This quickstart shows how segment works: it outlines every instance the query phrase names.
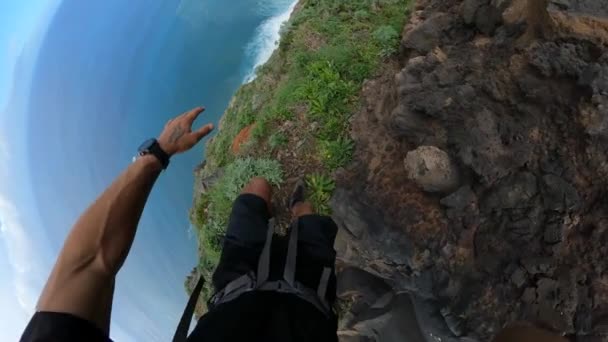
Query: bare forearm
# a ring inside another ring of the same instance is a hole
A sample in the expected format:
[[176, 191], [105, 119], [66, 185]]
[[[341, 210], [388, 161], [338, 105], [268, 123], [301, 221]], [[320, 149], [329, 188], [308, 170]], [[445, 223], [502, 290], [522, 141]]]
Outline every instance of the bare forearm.
[[91, 205], [79, 219], [73, 228], [65, 244], [66, 250], [62, 251], [65, 257], [88, 262], [90, 266], [110, 275], [115, 275], [123, 264], [127, 256], [134, 239], [138, 223], [150, 192], [162, 169], [160, 163], [152, 156], [144, 156], [129, 166], [99, 198]]
[[[162, 168], [159, 161], [152, 156], [144, 156], [128, 167], [80, 217], [68, 236], [60, 253], [56, 264], [38, 302], [38, 310], [45, 311], [68, 312], [93, 321], [102, 329], [108, 331], [109, 327], [109, 318], [113, 292], [114, 277], [124, 262], [135, 236], [137, 225], [149, 194]], [[106, 308], [102, 313], [98, 312], [98, 308]]]

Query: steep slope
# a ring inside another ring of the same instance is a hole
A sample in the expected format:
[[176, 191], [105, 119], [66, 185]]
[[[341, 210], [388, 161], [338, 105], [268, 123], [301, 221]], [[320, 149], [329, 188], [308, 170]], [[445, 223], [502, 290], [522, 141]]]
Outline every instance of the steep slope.
[[[490, 339], [506, 323], [518, 320], [542, 321], [560, 333], [596, 340], [606, 340], [607, 287], [606, 268], [608, 229], [607, 180], [608, 96], [607, 4], [593, 1], [431, 1], [418, 1], [414, 15], [404, 31], [400, 64], [385, 68], [384, 76], [367, 82], [364, 88], [365, 105], [354, 118], [351, 132], [357, 146], [354, 163], [341, 173], [332, 204], [334, 216], [343, 226], [338, 244], [342, 263], [348, 267], [355, 265], [388, 286], [378, 293], [345, 289], [343, 295], [372, 304], [389, 293], [410, 292], [426, 337]], [[392, 310], [387, 303], [385, 311], [369, 316], [370, 305], [358, 307], [347, 328], [369, 337], [391, 324], [378, 325], [376, 318]]]

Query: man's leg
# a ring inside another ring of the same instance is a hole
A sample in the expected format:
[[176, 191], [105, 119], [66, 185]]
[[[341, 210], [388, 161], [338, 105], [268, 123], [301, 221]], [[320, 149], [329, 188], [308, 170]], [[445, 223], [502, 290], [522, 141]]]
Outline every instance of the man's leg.
[[312, 204], [308, 202], [298, 202], [292, 207], [291, 211], [293, 219], [296, 220], [301, 217], [308, 215], [312, 215], [314, 214], [314, 210]]
[[308, 257], [313, 257], [318, 261], [323, 261], [324, 264], [331, 264], [332, 266], [335, 261], [335, 252], [333, 247], [337, 233], [337, 227], [333, 220], [329, 217], [315, 214], [312, 204], [308, 202], [299, 202], [293, 206], [291, 211], [294, 223], [299, 225], [299, 240], [308, 253]]
[[272, 190], [270, 185], [264, 178], [253, 178], [243, 189], [240, 196], [235, 200], [225, 238], [220, 262], [213, 276], [213, 283], [216, 291], [223, 289], [228, 283], [244, 274], [256, 271], [258, 260], [266, 240], [269, 220], [271, 216], [270, 211]]
[[271, 203], [272, 189], [270, 185], [266, 179], [259, 177], [251, 179], [251, 181], [245, 186], [241, 192], [241, 194], [249, 194], [254, 195], [259, 197], [265, 201], [267, 205], [269, 214], [271, 211]]
[[308, 287], [316, 291], [324, 268], [328, 268], [332, 270], [328, 285], [326, 298], [329, 303], [334, 303], [336, 296], [336, 286], [335, 267], [336, 253], [333, 247], [337, 233], [337, 227], [333, 220], [329, 217], [325, 216], [315, 215], [313, 206], [308, 202], [299, 202], [292, 206], [291, 210], [294, 221], [293, 225], [297, 225], [299, 230], [297, 266], [296, 267], [296, 279]]

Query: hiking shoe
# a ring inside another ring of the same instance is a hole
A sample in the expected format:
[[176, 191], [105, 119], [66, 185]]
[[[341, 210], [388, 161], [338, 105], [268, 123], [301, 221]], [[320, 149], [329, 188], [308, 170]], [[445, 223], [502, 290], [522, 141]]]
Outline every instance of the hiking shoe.
[[289, 209], [291, 210], [299, 203], [305, 202], [305, 188], [306, 186], [304, 180], [299, 180], [296, 184], [296, 185], [291, 195], [289, 203]]

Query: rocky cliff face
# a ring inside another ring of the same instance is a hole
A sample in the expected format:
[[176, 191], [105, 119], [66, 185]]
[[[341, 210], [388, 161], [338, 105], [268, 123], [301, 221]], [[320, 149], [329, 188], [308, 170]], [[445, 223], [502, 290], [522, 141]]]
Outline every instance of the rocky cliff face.
[[[342, 280], [339, 294], [348, 304], [341, 334], [343, 341], [394, 340], [488, 340], [507, 323], [518, 320], [544, 321], [558, 332], [588, 341], [608, 339], [608, 105], [608, 2], [601, 0], [419, 0], [410, 23], [405, 27], [400, 59], [386, 66], [383, 76], [367, 82], [363, 92], [365, 104], [352, 121], [352, 137], [358, 142], [354, 165], [339, 174], [339, 187], [332, 201], [335, 218], [343, 228], [337, 242]], [[418, 327], [403, 325], [414, 317]]]

